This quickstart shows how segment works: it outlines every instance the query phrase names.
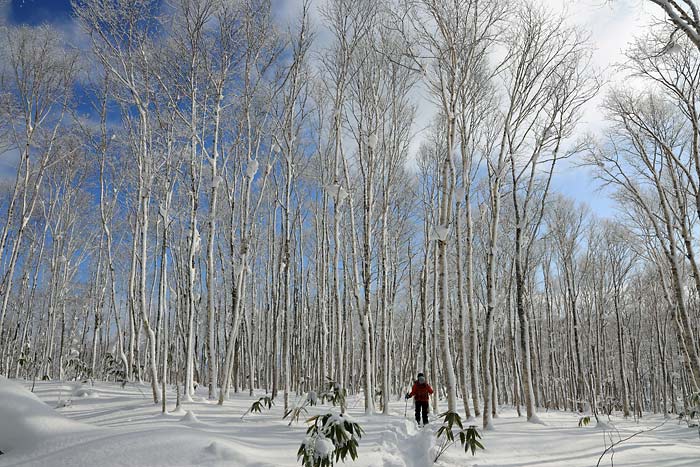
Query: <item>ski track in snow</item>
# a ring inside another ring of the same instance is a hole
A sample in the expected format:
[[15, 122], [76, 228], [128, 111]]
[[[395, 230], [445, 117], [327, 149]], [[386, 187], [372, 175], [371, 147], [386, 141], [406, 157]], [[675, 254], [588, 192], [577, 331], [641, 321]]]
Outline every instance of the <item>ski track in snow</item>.
[[[379, 444], [372, 449], [381, 459], [380, 465], [387, 467], [422, 467], [430, 465], [430, 455], [433, 444], [434, 433], [429, 426], [420, 430], [413, 421], [392, 416], [391, 417], [377, 416], [378, 419], [384, 418], [384, 427], [380, 421], [378, 429], [379, 433], [378, 437]], [[374, 459], [375, 464], [366, 465], [377, 465]]]
[[[150, 400], [150, 386], [131, 383], [124, 388], [114, 383], [96, 383], [92, 395], [69, 382], [36, 382], [35, 395], [20, 387], [31, 388], [31, 382], [0, 380], [0, 451], [0, 466], [186, 466], [191, 465], [269, 467], [297, 466], [296, 452], [305, 435], [305, 422], [289, 425], [281, 418], [283, 409], [279, 404], [261, 414], [248, 414], [243, 421], [240, 417], [263, 392], [258, 390], [252, 398], [247, 392], [235, 394], [222, 408], [206, 398], [206, 388], [199, 388], [194, 402], [182, 404], [182, 412], [164, 414]], [[663, 419], [659, 416], [644, 417], [639, 423], [614, 417], [611, 422], [618, 430], [608, 431], [592, 426], [579, 428], [577, 414], [561, 412], [539, 412], [544, 425], [529, 424], [512, 409], [504, 408], [500, 416], [494, 420], [495, 430], [481, 434], [486, 449], [473, 456], [457, 446], [448, 449], [435, 465], [439, 467], [563, 467], [593, 467], [613, 435], [613, 441], [659, 424]], [[435, 434], [440, 422], [432, 413], [430, 426], [419, 428], [412, 419], [412, 410], [404, 416], [404, 401], [392, 402], [390, 415], [364, 416], [358, 397], [351, 397], [349, 413], [363, 428], [365, 433], [360, 441], [359, 460], [345, 464], [360, 467], [429, 467], [435, 454]], [[696, 431], [669, 419], [661, 428], [637, 436], [616, 447], [613, 460], [616, 467], [700, 467], [700, 442]], [[330, 409], [325, 407], [310, 407], [307, 417]], [[72, 399], [70, 406], [54, 410], [58, 401]], [[174, 409], [174, 392], [169, 388], [168, 409]], [[609, 454], [601, 462], [601, 466], [612, 466]], [[71, 396], [83, 392], [85, 397]]]

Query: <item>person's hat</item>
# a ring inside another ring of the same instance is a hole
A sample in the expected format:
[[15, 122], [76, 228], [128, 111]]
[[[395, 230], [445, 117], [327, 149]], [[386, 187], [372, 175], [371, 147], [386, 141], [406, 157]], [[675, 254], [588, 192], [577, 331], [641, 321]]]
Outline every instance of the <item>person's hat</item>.
[[420, 371], [417, 375], [418, 378], [423, 377], [424, 377], [424, 374], [421, 372]]

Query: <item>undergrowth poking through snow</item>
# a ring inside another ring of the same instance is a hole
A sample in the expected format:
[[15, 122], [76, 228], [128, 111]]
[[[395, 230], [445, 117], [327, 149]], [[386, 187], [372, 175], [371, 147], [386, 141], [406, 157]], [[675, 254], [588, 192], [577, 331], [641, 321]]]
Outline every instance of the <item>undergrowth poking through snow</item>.
[[346, 389], [341, 387], [339, 383], [328, 377], [326, 377], [328, 386], [328, 390], [322, 394], [322, 402], [330, 401], [334, 406], [340, 406], [344, 411], [346, 404], [347, 393]]
[[274, 399], [269, 396], [263, 396], [253, 403], [249, 409], [241, 416], [241, 420], [250, 413], [262, 413], [262, 409], [265, 407], [269, 410], [274, 404]]
[[466, 452], [471, 451], [472, 455], [475, 455], [477, 449], [485, 449], [479, 440], [481, 436], [477, 429], [473, 424], [464, 429], [459, 413], [451, 412], [445, 412], [439, 416], [443, 418], [443, 423], [436, 433], [436, 437], [443, 440], [437, 451], [434, 462], [437, 462], [447, 449], [455, 443], [457, 439], [455, 435], [457, 435], [460, 443]]
[[357, 450], [359, 446], [359, 440], [363, 433], [362, 428], [347, 415], [330, 412], [323, 415], [318, 415], [311, 418], [306, 422], [314, 422], [307, 430], [307, 435], [297, 453], [297, 458], [304, 467], [329, 467], [339, 460], [344, 461], [349, 456], [354, 461], [358, 458]]
[[308, 414], [307, 406], [310, 401], [308, 397], [306, 397], [301, 405], [297, 404], [293, 407], [287, 410], [283, 415], [283, 419], [287, 419], [289, 416], [289, 421], [288, 426], [291, 426], [293, 422], [298, 422], [302, 414], [304, 415]]

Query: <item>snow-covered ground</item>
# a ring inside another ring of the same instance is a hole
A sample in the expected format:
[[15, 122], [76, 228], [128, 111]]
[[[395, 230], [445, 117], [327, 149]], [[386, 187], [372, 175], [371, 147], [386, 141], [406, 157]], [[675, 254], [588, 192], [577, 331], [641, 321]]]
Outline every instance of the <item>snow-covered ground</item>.
[[[296, 452], [305, 435], [305, 422], [287, 426], [280, 406], [240, 418], [255, 399], [238, 393], [222, 407], [201, 398], [192, 403], [183, 403], [183, 412], [164, 415], [150, 402], [148, 386], [105, 383], [76, 387], [75, 383], [37, 382], [33, 396], [27, 389], [32, 382], [13, 382], [0, 377], [0, 452], [0, 466], [177, 466], [200, 465], [241, 466], [297, 466]], [[577, 415], [560, 412], [541, 413], [540, 417], [546, 425], [529, 424], [512, 410], [504, 408], [495, 422], [496, 431], [484, 433], [482, 441], [487, 449], [472, 456], [454, 446], [439, 459], [437, 466], [595, 466], [601, 453], [610, 443], [665, 422], [661, 416], [647, 416], [639, 423], [614, 417], [610, 421], [610, 431], [592, 425], [579, 428]], [[393, 403], [391, 416], [363, 416], [360, 399], [352, 397], [350, 413], [366, 432], [360, 441], [359, 460], [347, 464], [356, 466], [419, 467], [432, 465], [436, 422], [428, 429], [419, 430], [411, 419], [411, 406], [405, 418], [403, 400]], [[600, 466], [700, 466], [700, 443], [697, 432], [668, 419], [660, 428], [633, 437], [615, 448], [613, 458], [606, 454]], [[310, 408], [310, 416], [329, 408]]]

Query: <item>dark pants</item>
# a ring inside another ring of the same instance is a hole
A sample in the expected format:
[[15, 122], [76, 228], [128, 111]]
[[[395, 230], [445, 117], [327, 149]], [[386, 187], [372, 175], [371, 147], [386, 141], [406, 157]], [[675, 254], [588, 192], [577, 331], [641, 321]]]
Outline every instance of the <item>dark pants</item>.
[[421, 411], [422, 413], [422, 421], [424, 425], [428, 424], [428, 420], [429, 402], [427, 401], [419, 401], [415, 400], [415, 418], [418, 423], [422, 422], [421, 421]]

